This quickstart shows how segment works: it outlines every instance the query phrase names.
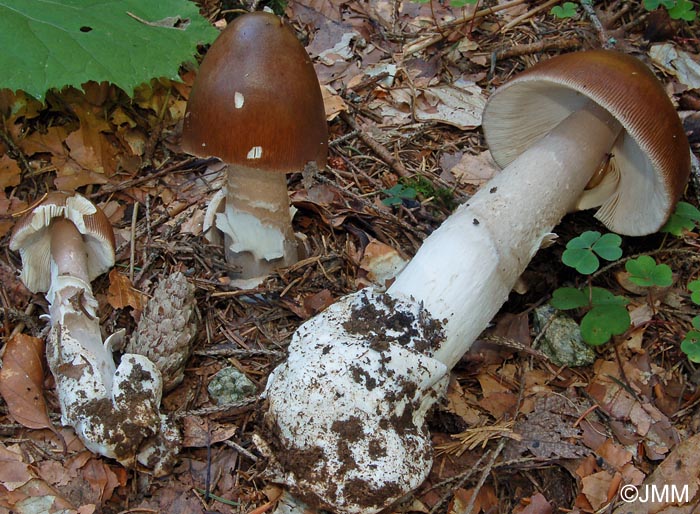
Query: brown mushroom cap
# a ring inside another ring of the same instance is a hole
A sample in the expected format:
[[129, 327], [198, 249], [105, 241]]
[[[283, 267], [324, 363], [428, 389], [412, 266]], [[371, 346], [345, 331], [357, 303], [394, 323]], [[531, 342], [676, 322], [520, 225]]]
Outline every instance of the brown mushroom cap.
[[65, 218], [71, 221], [83, 236], [87, 254], [88, 275], [91, 280], [110, 269], [114, 264], [115, 240], [112, 226], [105, 214], [91, 202], [79, 194], [72, 195], [61, 192], [52, 192], [37, 206], [16, 223], [9, 244], [11, 250], [20, 252], [23, 265], [20, 277], [28, 289], [33, 292], [46, 292], [50, 287], [51, 275], [50, 271], [51, 221], [55, 218]]
[[649, 68], [636, 58], [618, 52], [606, 50], [594, 50], [561, 55], [542, 62], [525, 71], [504, 85], [491, 96], [484, 111], [482, 123], [487, 143], [496, 162], [503, 168], [570, 114], [591, 100], [603, 107], [621, 123], [623, 130], [611, 153], [620, 174], [619, 184], [595, 215], [613, 231], [628, 235], [642, 235], [657, 231], [670, 215], [682, 193], [690, 173], [690, 153], [688, 141], [675, 109], [663, 87]]
[[315, 161], [319, 167], [325, 166], [327, 154], [327, 126], [320, 86], [310, 59], [305, 50], [292, 31], [274, 14], [256, 12], [240, 16], [226, 28], [210, 48], [203, 61], [191, 92], [184, 121], [182, 147], [189, 153], [202, 157], [215, 156], [230, 164], [238, 164], [257, 169], [284, 172], [301, 171], [308, 162]]

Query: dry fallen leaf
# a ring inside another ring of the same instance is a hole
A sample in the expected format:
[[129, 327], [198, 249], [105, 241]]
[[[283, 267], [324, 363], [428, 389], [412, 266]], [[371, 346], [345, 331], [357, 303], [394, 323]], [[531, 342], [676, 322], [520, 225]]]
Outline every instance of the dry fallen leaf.
[[551, 514], [553, 511], [553, 507], [546, 499], [541, 493], [536, 493], [528, 499], [529, 503], [524, 509], [514, 511], [514, 514]]
[[459, 79], [454, 84], [430, 87], [422, 91], [416, 100], [415, 111], [415, 118], [420, 121], [433, 121], [440, 122], [454, 126], [462, 130], [469, 130], [481, 125], [481, 115], [486, 103], [486, 98], [482, 90], [478, 85]]
[[[666, 458], [635, 492], [639, 494], [639, 499], [635, 501], [627, 501], [614, 511], [614, 514], [632, 514], [673, 513], [678, 514], [693, 511], [698, 504], [700, 457], [700, 434], [696, 434], [676, 446]], [[664, 490], [674, 488], [678, 494], [663, 494]], [[649, 502], [640, 500], [645, 497], [651, 498]], [[650, 494], [655, 490], [657, 495]]]
[[17, 162], [6, 154], [5, 154], [0, 157], [0, 189], [3, 190], [8, 187], [17, 186], [20, 182], [20, 169]]
[[200, 418], [195, 416], [187, 416], [183, 418], [183, 447], [206, 447], [213, 444], [227, 440], [234, 436], [238, 429], [237, 425], [225, 424]]
[[23, 462], [21, 454], [11, 450], [0, 442], [0, 484], [9, 491], [13, 491], [30, 481], [33, 477], [32, 473], [28, 464]]
[[364, 254], [360, 263], [360, 268], [366, 271], [369, 281], [383, 288], [391, 284], [389, 284], [407, 264], [407, 260], [402, 257], [397, 250], [373, 238], [365, 249]]
[[142, 293], [134, 288], [128, 277], [120, 273], [115, 268], [109, 274], [110, 285], [108, 291], [108, 301], [111, 306], [116, 309], [121, 309], [130, 306], [136, 311], [141, 311], [143, 308], [143, 300]]
[[36, 429], [45, 428], [53, 429], [47, 410], [42, 388], [44, 375], [43, 362], [44, 343], [41, 339], [22, 334], [17, 334], [8, 341], [3, 358], [3, 366], [0, 372], [0, 394], [4, 398], [10, 412], [17, 422], [28, 428]]
[[[498, 166], [493, 160], [489, 151], [484, 151], [477, 155], [457, 153], [453, 156], [443, 155], [440, 160], [440, 164], [445, 172], [449, 172], [459, 184], [470, 184], [478, 186], [482, 185], [495, 176], [500, 170]], [[454, 163], [455, 157], [460, 160]]]
[[582, 478], [582, 491], [595, 510], [599, 509], [610, 502], [615, 496], [621, 477], [618, 472], [614, 477], [608, 471], [601, 471]]

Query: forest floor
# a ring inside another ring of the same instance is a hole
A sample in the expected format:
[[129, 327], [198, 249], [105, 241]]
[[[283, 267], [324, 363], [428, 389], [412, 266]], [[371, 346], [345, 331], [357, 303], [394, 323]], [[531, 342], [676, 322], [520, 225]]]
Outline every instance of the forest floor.
[[[2, 347], [21, 333], [34, 339], [45, 336], [46, 300], [27, 291], [16, 276], [22, 261], [6, 246], [17, 216], [50, 190], [77, 190], [102, 207], [114, 226], [117, 244], [117, 270], [93, 282], [106, 334], [123, 327], [131, 335], [156, 284], [180, 270], [194, 286], [199, 325], [184, 381], [163, 398], [163, 409], [178, 419], [184, 435], [178, 463], [171, 474], [160, 479], [87, 452], [69, 428], [61, 428], [53, 379], [48, 371], [39, 372], [52, 429], [29, 428], [0, 400], [0, 511], [15, 512], [194, 513], [272, 512], [282, 490], [265, 477], [266, 460], [253, 443], [264, 404], [257, 398], [298, 326], [339, 298], [377, 281], [378, 260], [407, 261], [447, 216], [498, 171], [489, 158], [480, 127], [481, 111], [491, 91], [536, 62], [564, 52], [609, 46], [639, 58], [654, 70], [675, 102], [696, 157], [700, 152], [700, 21], [670, 20], [665, 9], [649, 12], [632, 0], [605, 1], [561, 19], [549, 13], [556, 2], [488, 2], [457, 8], [443, 2], [290, 0], [283, 12], [313, 58], [325, 96], [330, 133], [329, 165], [314, 176], [290, 175], [289, 183], [295, 229], [305, 235], [305, 258], [274, 274], [252, 291], [232, 287], [222, 249], [202, 238], [202, 222], [208, 201], [222, 183], [220, 165], [186, 155], [179, 147], [185, 105], [196, 71], [183, 67], [181, 82], [159, 80], [138, 89], [132, 99], [111, 85], [86, 84], [85, 91], [50, 92], [45, 106], [23, 96], [21, 110], [8, 111], [18, 98], [5, 92], [0, 97], [3, 115], [0, 210], [0, 297], [3, 318]], [[700, 441], [692, 436], [700, 431], [700, 370], [679, 347], [698, 311], [687, 285], [700, 277], [699, 229], [695, 223], [679, 237], [664, 234], [622, 239], [623, 258], [591, 275], [592, 284], [627, 298], [632, 328], [595, 349], [580, 366], [557, 365], [543, 354], [535, 313], [559, 286], [585, 286], [588, 279], [561, 263], [567, 242], [587, 231], [608, 232], [588, 211], [568, 215], [556, 229], [558, 240], [538, 253], [493, 323], [454, 369], [447, 398], [428, 417], [437, 456], [427, 482], [390, 511], [458, 514], [588, 512], [697, 512], [700, 495]], [[672, 286], [639, 290], [625, 277], [625, 261], [644, 253], [673, 270]], [[627, 485], [688, 485], [689, 501], [663, 504], [625, 503], [620, 491]], [[217, 405], [207, 387], [223, 368], [237, 368], [255, 385], [256, 394]], [[201, 0], [202, 12], [220, 27], [238, 15], [226, 1]], [[698, 207], [700, 176], [696, 167], [683, 200]], [[673, 454], [681, 440], [693, 445]], [[27, 399], [27, 410], [43, 406]]]

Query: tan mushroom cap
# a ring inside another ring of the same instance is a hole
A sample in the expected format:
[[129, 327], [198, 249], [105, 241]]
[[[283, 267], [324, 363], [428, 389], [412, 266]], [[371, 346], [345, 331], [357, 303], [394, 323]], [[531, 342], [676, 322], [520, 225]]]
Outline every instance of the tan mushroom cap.
[[590, 99], [604, 108], [621, 123], [623, 130], [611, 152], [613, 167], [619, 169], [619, 180], [603, 200], [581, 208], [602, 205], [596, 215], [609, 229], [624, 235], [642, 235], [656, 232], [669, 217], [682, 193], [690, 173], [690, 151], [688, 141], [675, 109], [663, 87], [650, 69], [636, 58], [618, 52], [606, 50], [593, 50], [557, 56], [535, 65], [501, 87], [491, 97], [484, 111], [482, 123], [487, 143], [496, 162], [503, 168], [575, 110], [579, 109]]
[[188, 153], [203, 157], [215, 156], [230, 164], [237, 164], [256, 169], [283, 172], [301, 171], [308, 162], [315, 161], [319, 167], [325, 166], [327, 155], [327, 126], [320, 86], [311, 61], [305, 50], [292, 31], [274, 14], [256, 12], [240, 16], [226, 28], [210, 48], [203, 61], [191, 92], [184, 121], [182, 147]]
[[71, 221], [82, 235], [87, 251], [88, 276], [91, 280], [110, 269], [114, 264], [115, 241], [112, 225], [101, 209], [79, 194], [72, 195], [61, 192], [53, 192], [48, 194], [44, 201], [23, 217], [16, 223], [9, 244], [11, 250], [19, 251], [23, 266], [20, 277], [28, 289], [33, 292], [46, 292], [50, 288], [51, 272], [50, 274], [51, 221], [56, 218], [65, 218]]

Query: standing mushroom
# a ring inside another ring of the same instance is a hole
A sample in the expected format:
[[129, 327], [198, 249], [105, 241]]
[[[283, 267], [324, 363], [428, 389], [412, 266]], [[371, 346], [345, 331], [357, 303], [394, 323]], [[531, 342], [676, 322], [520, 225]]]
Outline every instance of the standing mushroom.
[[319, 83], [308, 55], [291, 30], [275, 15], [261, 12], [240, 16], [224, 30], [206, 54], [190, 94], [183, 129], [183, 148], [193, 155], [219, 158], [227, 165], [225, 193], [217, 196], [210, 206], [207, 217], [223, 235], [227, 262], [242, 268], [237, 278], [250, 279], [266, 276], [273, 269], [297, 262], [297, 243], [292, 228], [286, 178], [287, 173], [303, 171], [309, 163], [323, 169], [327, 156], [327, 126]]
[[[288, 360], [272, 372], [265, 390], [269, 407], [259, 447], [269, 455], [277, 480], [286, 484], [305, 502], [341, 513], [369, 514], [382, 510], [423, 482], [432, 464], [430, 437], [424, 422], [426, 411], [443, 394], [447, 375], [497, 312], [527, 264], [561, 218], [581, 203], [602, 205], [597, 216], [612, 229], [631, 236], [656, 232], [670, 215], [689, 175], [689, 144], [673, 106], [655, 76], [639, 60], [613, 51], [591, 51], [559, 56], [532, 67], [493, 94], [485, 110], [483, 124], [486, 138], [497, 162], [510, 165], [459, 208], [426, 241], [385, 294], [366, 289], [346, 297], [300, 327], [291, 338]], [[612, 177], [591, 181], [597, 169], [607, 162]]]
[[47, 360], [55, 379], [63, 424], [73, 426], [86, 447], [96, 453], [117, 459], [124, 465], [132, 465], [135, 459], [154, 470], [157, 475], [166, 473], [173, 463], [178, 447], [179, 434], [159, 412], [162, 389], [160, 373], [147, 357], [134, 354], [124, 354], [118, 367], [112, 358], [112, 349], [123, 337], [123, 330], [111, 335], [103, 342], [97, 313], [98, 305], [91, 288], [90, 281], [114, 266], [114, 234], [108, 219], [100, 209], [79, 194], [50, 193], [46, 199], [18, 222], [10, 239], [10, 249], [20, 252], [23, 265], [20, 278], [32, 292], [45, 292], [50, 306], [51, 327], [47, 340]]

